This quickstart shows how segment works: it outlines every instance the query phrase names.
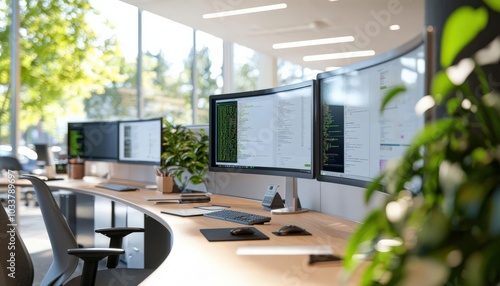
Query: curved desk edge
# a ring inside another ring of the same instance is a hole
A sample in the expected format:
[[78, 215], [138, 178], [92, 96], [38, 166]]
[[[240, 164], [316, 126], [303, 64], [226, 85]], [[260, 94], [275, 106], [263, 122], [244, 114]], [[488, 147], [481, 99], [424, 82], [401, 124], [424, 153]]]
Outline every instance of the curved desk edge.
[[[124, 204], [138, 210], [156, 220], [172, 234], [171, 250], [168, 256], [154, 272], [140, 285], [157, 285], [159, 281], [170, 281], [184, 285], [234, 285], [235, 281], [240, 285], [283, 285], [297, 283], [311, 285], [356, 285], [356, 279], [346, 281], [341, 264], [335, 263], [318, 266], [309, 264], [309, 255], [237, 255], [239, 247], [247, 248], [278, 246], [311, 247], [329, 244], [336, 255], [342, 256], [350, 236], [358, 225], [358, 223], [312, 211], [303, 214], [285, 215], [273, 215], [263, 210], [260, 201], [216, 195], [212, 195], [211, 204], [226, 205], [235, 210], [271, 216], [273, 220], [268, 224], [252, 226], [270, 238], [265, 240], [210, 242], [201, 234], [200, 229], [223, 228], [232, 228], [242, 226], [241, 224], [199, 216], [193, 217], [180, 217], [161, 213], [161, 210], [191, 208], [199, 204], [156, 204], [143, 198], [149, 196], [162, 196], [154, 191], [141, 188], [139, 191], [119, 192], [98, 188], [92, 183], [74, 180], [67, 181], [52, 181], [47, 184], [52, 188], [84, 194], [104, 197]], [[308, 230], [313, 235], [309, 236], [279, 237], [272, 233], [287, 224], [296, 224]], [[138, 188], [142, 185], [137, 183]]]

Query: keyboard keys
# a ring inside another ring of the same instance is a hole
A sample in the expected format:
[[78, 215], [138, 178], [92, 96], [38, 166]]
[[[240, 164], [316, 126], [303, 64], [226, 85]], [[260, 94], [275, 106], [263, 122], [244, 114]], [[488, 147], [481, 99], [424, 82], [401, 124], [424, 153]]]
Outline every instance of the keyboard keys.
[[204, 216], [238, 223], [249, 225], [258, 224], [262, 224], [270, 221], [271, 217], [254, 214], [243, 212], [224, 209], [226, 210], [221, 210], [204, 214]]

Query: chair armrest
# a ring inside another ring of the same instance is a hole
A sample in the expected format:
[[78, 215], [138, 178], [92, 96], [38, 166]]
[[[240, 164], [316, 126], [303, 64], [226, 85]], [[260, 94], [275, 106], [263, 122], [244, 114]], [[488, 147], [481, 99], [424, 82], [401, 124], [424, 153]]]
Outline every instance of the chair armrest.
[[[118, 248], [122, 247], [123, 236], [124, 237], [132, 233], [141, 232], [145, 232], [144, 228], [134, 227], [116, 227], [112, 228], [103, 228], [94, 230], [96, 233], [100, 233], [110, 238], [109, 248]], [[119, 259], [119, 255], [110, 255], [107, 261], [107, 268], [114, 268], [118, 265]]]
[[108, 237], [119, 236], [123, 237], [129, 234], [137, 232], [144, 232], [144, 228], [136, 227], [116, 227], [112, 228], [104, 228], [96, 229], [95, 231], [96, 233], [100, 233]]
[[110, 255], [117, 255], [122, 254], [125, 252], [123, 249], [115, 248], [73, 248], [67, 250], [67, 254], [74, 255], [85, 261], [98, 261]]
[[96, 273], [97, 275], [98, 262], [104, 258], [108, 256], [114, 256], [125, 253], [124, 249], [110, 248], [74, 248], [72, 249], [68, 249], [67, 252], [68, 254], [77, 256], [84, 261], [84, 263], [81, 278], [81, 285], [95, 285]]

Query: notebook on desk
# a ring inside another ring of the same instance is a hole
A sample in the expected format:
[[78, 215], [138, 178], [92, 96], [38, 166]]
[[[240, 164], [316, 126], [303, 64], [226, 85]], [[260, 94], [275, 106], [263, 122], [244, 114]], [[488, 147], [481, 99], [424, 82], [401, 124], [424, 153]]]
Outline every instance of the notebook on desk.
[[143, 197], [145, 200], [150, 201], [154, 201], [156, 205], [157, 204], [168, 203], [205, 203], [210, 202], [211, 198], [207, 195], [191, 195], [185, 196], [177, 194], [169, 194], [171, 195], [153, 196], [149, 196]]
[[37, 175], [29, 174], [36, 177], [44, 181], [51, 181], [60, 180], [64, 180], [64, 178], [60, 177], [49, 177], [42, 175]]
[[189, 208], [185, 209], [174, 209], [161, 211], [161, 213], [166, 214], [174, 215], [183, 217], [200, 216], [205, 215], [203, 214], [211, 212], [214, 210], [209, 210], [197, 208]]
[[96, 187], [107, 189], [120, 192], [127, 191], [135, 191], [139, 189], [137, 187], [119, 184], [113, 183], [103, 183], [101, 184], [96, 185]]

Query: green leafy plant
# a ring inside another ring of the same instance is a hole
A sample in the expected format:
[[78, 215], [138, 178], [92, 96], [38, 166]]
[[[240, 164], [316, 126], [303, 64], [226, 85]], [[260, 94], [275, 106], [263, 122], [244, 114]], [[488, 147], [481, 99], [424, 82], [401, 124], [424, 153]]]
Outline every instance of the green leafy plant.
[[185, 189], [189, 183], [196, 184], [206, 183], [206, 175], [208, 171], [208, 137], [202, 129], [201, 132], [195, 132], [184, 126], [180, 125], [174, 125], [164, 119], [163, 124], [162, 138], [163, 139], [162, 148], [162, 153], [161, 157], [163, 162], [161, 169], [169, 176], [174, 176], [177, 184], [181, 191]]
[[[366, 194], [366, 201], [384, 185], [389, 196], [386, 202], [382, 207], [371, 212], [351, 238], [346, 253], [344, 265], [349, 272], [362, 264], [361, 285], [500, 285], [500, 95], [488, 81], [484, 66], [495, 64], [497, 68], [500, 57], [500, 37], [496, 38], [489, 46], [477, 51], [473, 57], [464, 59], [452, 66], [459, 52], [475, 38], [488, 22], [488, 14], [485, 7], [475, 8], [463, 6], [453, 12], [444, 26], [441, 65], [443, 69], [435, 75], [432, 85], [432, 94], [426, 99], [432, 99], [435, 105], [446, 109], [447, 115], [428, 124], [415, 138], [402, 159], [395, 163], [370, 184]], [[395, 91], [389, 92], [383, 102], [383, 106], [405, 88], [399, 87]], [[489, 7], [500, 13], [498, 5]], [[475, 18], [472, 26], [467, 19]]]

